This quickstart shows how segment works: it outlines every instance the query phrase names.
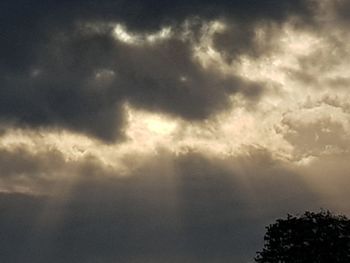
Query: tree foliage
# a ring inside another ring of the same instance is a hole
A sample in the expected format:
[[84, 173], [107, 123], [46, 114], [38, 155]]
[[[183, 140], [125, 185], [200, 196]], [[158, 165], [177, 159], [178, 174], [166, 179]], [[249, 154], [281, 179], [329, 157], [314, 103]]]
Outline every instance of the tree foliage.
[[264, 239], [265, 243], [263, 250], [257, 253], [255, 261], [259, 263], [350, 263], [350, 220], [344, 216], [340, 215], [334, 215], [328, 211], [322, 211], [317, 213], [307, 212], [301, 216], [296, 216], [288, 215], [286, 219], [278, 219], [275, 223], [268, 226]]

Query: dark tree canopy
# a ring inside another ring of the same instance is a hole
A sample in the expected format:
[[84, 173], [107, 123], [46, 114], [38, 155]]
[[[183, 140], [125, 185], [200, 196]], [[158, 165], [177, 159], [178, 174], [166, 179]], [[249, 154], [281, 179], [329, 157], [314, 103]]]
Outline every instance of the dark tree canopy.
[[257, 253], [256, 262], [263, 263], [350, 263], [350, 220], [344, 216], [340, 215], [335, 215], [327, 211], [322, 211], [317, 213], [307, 212], [301, 216], [294, 216], [290, 215], [285, 219], [278, 219], [275, 223], [268, 226], [264, 239], [265, 243], [263, 250]]

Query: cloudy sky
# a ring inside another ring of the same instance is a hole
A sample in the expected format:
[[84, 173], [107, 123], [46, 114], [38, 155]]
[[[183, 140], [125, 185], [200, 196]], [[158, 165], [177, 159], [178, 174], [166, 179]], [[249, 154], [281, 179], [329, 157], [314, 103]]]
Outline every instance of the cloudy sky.
[[45, 0], [2, 0], [0, 7], [0, 261], [15, 263], [180, 263], [203, 263], [252, 262], [256, 251], [262, 247], [265, 226], [288, 213], [302, 213], [306, 210], [329, 209], [334, 212], [350, 215], [350, 176], [350, 71], [350, 2], [346, 0], [176, 0], [171, 1], [139, 0]]

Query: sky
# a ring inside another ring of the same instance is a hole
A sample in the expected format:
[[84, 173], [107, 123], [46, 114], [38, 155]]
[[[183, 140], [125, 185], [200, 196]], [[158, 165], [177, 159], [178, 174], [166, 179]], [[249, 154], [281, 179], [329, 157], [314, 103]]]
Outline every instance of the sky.
[[350, 176], [350, 75], [348, 71], [350, 66], [350, 2], [346, 0], [172, 0], [127, 0], [45, 0], [2, 0], [0, 6], [0, 261], [15, 263], [159, 263], [228, 263], [252, 263], [257, 251], [261, 249], [266, 226], [287, 215], [323, 209], [350, 216]]

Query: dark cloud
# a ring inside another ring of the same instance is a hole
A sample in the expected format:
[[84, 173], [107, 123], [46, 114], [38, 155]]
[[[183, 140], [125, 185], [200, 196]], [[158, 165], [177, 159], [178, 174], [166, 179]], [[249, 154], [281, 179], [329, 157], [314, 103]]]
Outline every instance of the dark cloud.
[[250, 0], [246, 1], [240, 0], [229, 1], [225, 0], [219, 0], [214, 2], [207, 0], [192, 0], [188, 1], [182, 0], [161, 2], [153, 0], [145, 0], [147, 1], [136, 0], [131, 2], [122, 0], [106, 0], [98, 2], [92, 1], [58, 1], [54, 0], [48, 1], [37, 1], [19, 0], [21, 1], [11, 2], [7, 1], [1, 4], [2, 10], [8, 14], [2, 17], [7, 21], [16, 18], [23, 18], [19, 22], [45, 19], [57, 19], [61, 24], [63, 20], [69, 22], [79, 19], [110, 20], [116, 20], [123, 21], [133, 28], [140, 29], [154, 29], [165, 23], [176, 23], [190, 16], [199, 16], [210, 19], [220, 16], [235, 17], [249, 21], [254, 21], [264, 19], [270, 19], [280, 21], [284, 20], [288, 15], [298, 15], [308, 18], [312, 6], [311, 1], [303, 0], [283, 0], [279, 1], [269, 0], [264, 0], [260, 1]]
[[68, 35], [62, 35], [48, 44], [48, 48], [42, 51], [36, 63], [29, 71], [18, 74], [4, 76], [5, 88], [0, 91], [2, 119], [7, 120], [13, 119], [17, 124], [38, 127], [47, 125], [60, 126], [94, 135], [105, 140], [112, 140], [122, 136], [123, 118], [122, 105], [126, 100], [134, 106], [155, 111], [160, 111], [179, 116], [192, 120], [200, 120], [228, 106], [230, 94], [241, 90], [248, 97], [250, 92], [245, 90], [254, 89], [252, 97], [259, 93], [259, 85], [247, 82], [236, 77], [226, 77], [214, 70], [203, 69], [194, 59], [191, 53], [191, 47], [189, 42], [176, 39], [165, 40], [158, 44], [141, 46], [134, 46], [121, 43], [112, 38], [110, 32], [86, 34], [78, 30]]
[[[87, 262], [176, 262], [180, 260], [186, 262], [246, 262], [252, 259], [256, 251], [261, 247], [264, 227], [275, 218], [282, 216], [289, 212], [301, 212], [307, 209], [317, 209], [317, 197], [311, 193], [296, 174], [279, 162], [274, 160], [267, 150], [251, 148], [245, 156], [223, 159], [209, 158], [197, 153], [189, 153], [176, 156], [165, 151], [156, 156], [130, 160], [136, 164], [128, 176], [119, 177], [117, 171], [111, 173], [97, 160], [85, 159], [78, 162], [61, 162], [59, 156], [42, 153], [32, 157], [37, 159], [39, 169], [32, 173], [18, 172], [22, 178], [26, 176], [26, 181], [37, 180], [41, 171], [45, 171], [47, 165], [52, 164], [51, 173], [47, 174], [52, 185], [38, 181], [51, 195], [37, 197], [15, 194], [0, 194], [0, 230], [2, 234], [0, 260], [6, 262]], [[65, 171], [63, 179], [55, 173], [60, 170]], [[22, 167], [21, 162], [26, 163], [28, 158], [13, 164]], [[71, 185], [69, 192], [63, 190], [65, 184]], [[0, 155], [15, 155], [15, 153], [4, 152]], [[63, 182], [74, 180], [74, 184]], [[13, 184], [19, 183], [14, 179]]]
[[[251, 97], [251, 92], [245, 92], [253, 86], [255, 98], [260, 84], [245, 81], [237, 77], [227, 77], [210, 68], [205, 69], [193, 59], [191, 40], [182, 40], [176, 36], [153, 45], [133, 46], [122, 44], [112, 37], [112, 29], [108, 24], [119, 22], [136, 32], [153, 32], [164, 25], [179, 26], [186, 18], [195, 17], [204, 20], [225, 17], [228, 23], [235, 22], [238, 26], [217, 37], [216, 44], [218, 50], [234, 58], [243, 53], [254, 54], [263, 52], [264, 48], [259, 48], [255, 40], [254, 28], [257, 23], [263, 21], [283, 22], [290, 14], [305, 17], [311, 12], [309, 1], [215, 1], [148, 1], [77, 1], [21, 1], [12, 2], [5, 1], [1, 5], [1, 25], [2, 23], [0, 54], [2, 58], [0, 65], [1, 80], [0, 101], [0, 117], [2, 122], [9, 122], [22, 126], [63, 128], [85, 133], [106, 141], [122, 139], [125, 119], [122, 107], [126, 101], [140, 108], [163, 112], [193, 120], [201, 120], [228, 106], [228, 95], [241, 91], [247, 97]], [[94, 29], [81, 28], [86, 24], [94, 25]]]
[[335, 17], [336, 19], [341, 20], [338, 22], [345, 22], [345, 25], [348, 24], [350, 18], [349, 14], [350, 10], [350, 5], [348, 1], [344, 0], [341, 0], [337, 1], [332, 1], [330, 2], [330, 6], [334, 9]]
[[61, 126], [71, 129], [89, 133], [106, 140], [118, 137], [123, 120], [121, 109], [120, 97], [118, 87], [112, 89], [110, 81], [98, 80], [94, 79], [95, 72], [105, 65], [108, 66], [112, 58], [107, 58], [112, 52], [114, 45], [113, 40], [106, 35], [82, 36], [74, 38], [71, 32], [69, 36], [62, 34], [55, 35], [41, 50], [35, 50], [38, 54], [35, 59], [28, 64], [25, 70], [17, 72], [10, 71], [2, 76], [3, 84], [1, 91], [1, 103], [0, 110], [2, 120], [11, 120], [20, 125], [27, 125], [37, 127], [48, 125], [54, 126]]
[[227, 28], [222, 32], [216, 33], [214, 36], [214, 45], [216, 49], [220, 51], [223, 56], [229, 63], [236, 60], [242, 55], [247, 55], [251, 57], [257, 57], [262, 54], [265, 54], [272, 49], [278, 45], [274, 44], [273, 37], [273, 26], [271, 25], [261, 30], [260, 37], [256, 28], [251, 26], [251, 24], [242, 23], [238, 23], [233, 21], [232, 23], [228, 22]]
[[59, 126], [93, 135], [104, 140], [111, 140], [121, 137], [124, 119], [122, 109], [123, 104], [126, 100], [137, 107], [158, 111], [162, 111], [189, 119], [202, 119], [227, 106], [229, 101], [228, 95], [258, 84], [251, 84], [234, 77], [226, 77], [215, 71], [203, 69], [192, 57], [190, 42], [177, 39], [164, 40], [159, 44], [140, 46], [127, 45], [119, 42], [113, 38], [110, 31], [99, 33], [85, 33], [79, 30], [68, 33], [55, 35], [52, 39], [36, 58], [36, 62], [31, 65], [26, 71], [17, 73], [12, 72], [3, 76], [4, 88], [0, 91], [1, 103], [0, 110], [3, 121], [12, 120], [18, 124], [27, 125], [35, 127], [46, 126]]

